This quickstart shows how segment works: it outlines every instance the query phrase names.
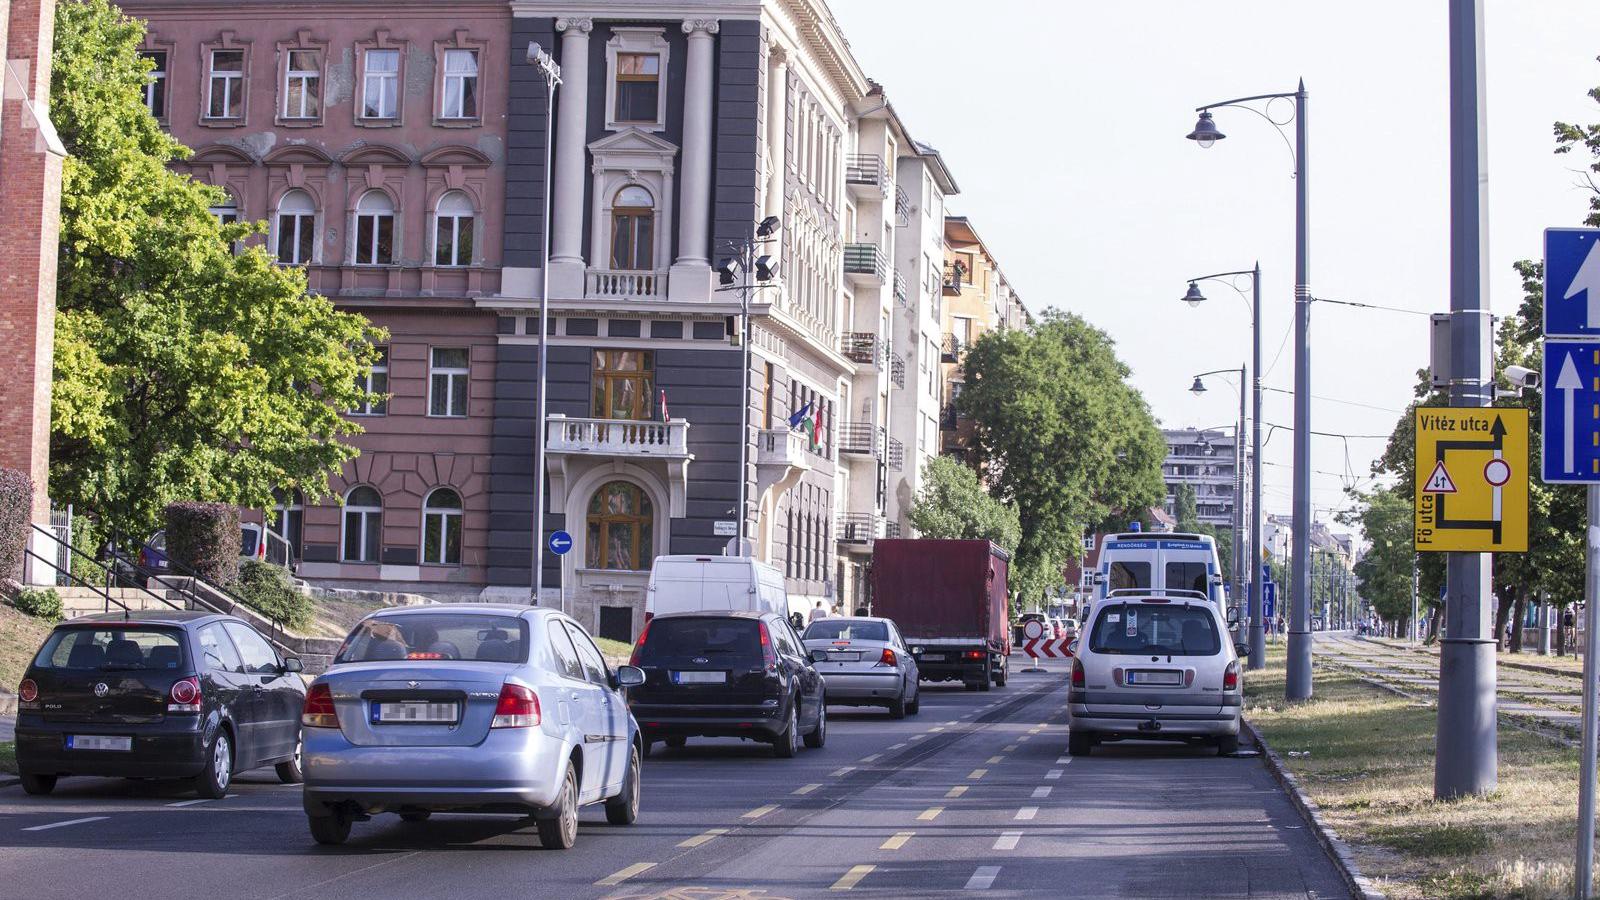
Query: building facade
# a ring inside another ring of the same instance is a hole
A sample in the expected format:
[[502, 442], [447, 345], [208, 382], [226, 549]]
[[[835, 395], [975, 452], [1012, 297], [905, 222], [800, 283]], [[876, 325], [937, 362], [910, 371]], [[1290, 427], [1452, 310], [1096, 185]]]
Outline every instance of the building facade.
[[[1234, 435], [1218, 429], [1179, 429], [1162, 431], [1169, 450], [1161, 468], [1166, 487], [1165, 511], [1170, 515], [1176, 515], [1176, 491], [1182, 484], [1194, 488], [1198, 522], [1222, 528], [1231, 528], [1235, 523], [1235, 505], [1239, 492], [1241, 472], [1248, 473], [1251, 459], [1248, 447], [1244, 448], [1242, 471], [1239, 465]], [[1245, 496], [1244, 522], [1249, 522], [1249, 500]]]
[[1027, 310], [991, 252], [969, 219], [962, 216], [946, 216], [943, 224], [944, 256], [941, 282], [944, 299], [942, 314], [943, 333], [939, 349], [944, 389], [940, 421], [942, 452], [964, 460], [969, 458], [975, 423], [958, 414], [956, 401], [966, 383], [962, 360], [965, 352], [978, 338], [992, 330], [1023, 327], [1028, 320]]

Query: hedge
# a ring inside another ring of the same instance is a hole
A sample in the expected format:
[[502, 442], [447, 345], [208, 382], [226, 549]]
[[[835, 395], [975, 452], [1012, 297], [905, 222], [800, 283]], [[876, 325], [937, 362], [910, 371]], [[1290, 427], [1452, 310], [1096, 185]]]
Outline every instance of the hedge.
[[258, 560], [247, 560], [241, 566], [237, 590], [248, 605], [267, 617], [294, 631], [301, 631], [312, 622], [313, 605], [311, 600], [294, 589], [287, 572], [280, 566]]
[[59, 622], [63, 617], [63, 604], [58, 593], [53, 589], [24, 588], [17, 595], [14, 604], [18, 610], [30, 616], [43, 619], [52, 623]]
[[[167, 555], [216, 585], [226, 586], [238, 579], [241, 542], [238, 508], [226, 504], [189, 501], [170, 503], [165, 507], [166, 529], [165, 539]], [[187, 574], [174, 566], [173, 576]]]
[[25, 549], [29, 540], [34, 488], [31, 478], [27, 473], [7, 468], [0, 468], [0, 581], [9, 578], [21, 580]]

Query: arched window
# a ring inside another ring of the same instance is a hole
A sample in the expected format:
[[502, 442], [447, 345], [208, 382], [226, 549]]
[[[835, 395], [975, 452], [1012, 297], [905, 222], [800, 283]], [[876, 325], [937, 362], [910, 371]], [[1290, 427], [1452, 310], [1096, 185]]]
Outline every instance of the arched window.
[[345, 497], [343, 520], [342, 558], [344, 562], [367, 563], [378, 563], [380, 556], [382, 521], [382, 500], [378, 491], [368, 486], [359, 486], [350, 490]]
[[288, 265], [307, 265], [313, 262], [315, 247], [315, 209], [309, 194], [299, 189], [286, 192], [279, 203], [277, 218], [277, 261]]
[[637, 185], [630, 185], [621, 189], [614, 198], [613, 207], [611, 269], [648, 271], [653, 268], [654, 214], [654, 199], [648, 190]]
[[470, 266], [473, 261], [473, 244], [474, 208], [466, 194], [460, 191], [451, 191], [441, 196], [436, 209], [435, 261], [437, 266]]
[[304, 497], [298, 490], [287, 493], [277, 489], [274, 493], [273, 521], [269, 527], [270, 533], [282, 539], [283, 544], [276, 546], [277, 540], [269, 539], [268, 549], [269, 557], [286, 547], [290, 560], [297, 560], [301, 558], [301, 552], [304, 516]]
[[357, 265], [388, 265], [394, 262], [394, 243], [395, 209], [392, 200], [380, 191], [369, 191], [361, 197], [357, 205], [355, 249], [355, 260]]
[[586, 566], [592, 569], [626, 570], [641, 571], [649, 569], [653, 558], [653, 504], [641, 488], [629, 482], [615, 481], [602, 485], [595, 493], [588, 504]]
[[459, 565], [461, 561], [462, 527], [462, 502], [458, 493], [450, 488], [437, 488], [428, 495], [424, 504], [424, 520], [422, 554], [424, 564], [447, 565]]

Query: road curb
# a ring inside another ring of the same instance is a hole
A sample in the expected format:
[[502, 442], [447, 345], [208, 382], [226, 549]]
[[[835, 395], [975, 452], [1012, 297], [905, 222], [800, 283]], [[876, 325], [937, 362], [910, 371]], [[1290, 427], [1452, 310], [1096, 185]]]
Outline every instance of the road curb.
[[1338, 868], [1353, 897], [1363, 900], [1387, 900], [1386, 895], [1374, 887], [1370, 879], [1361, 873], [1349, 845], [1340, 838], [1335, 830], [1323, 820], [1319, 806], [1302, 790], [1296, 777], [1288, 770], [1283, 761], [1262, 736], [1247, 720], [1241, 719], [1241, 724], [1260, 749], [1262, 761], [1316, 835], [1319, 842]]

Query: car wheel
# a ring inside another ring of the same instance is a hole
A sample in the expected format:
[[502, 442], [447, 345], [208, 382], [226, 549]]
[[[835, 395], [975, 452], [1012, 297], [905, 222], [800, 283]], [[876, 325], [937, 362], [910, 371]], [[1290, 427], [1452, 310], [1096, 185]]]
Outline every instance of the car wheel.
[[994, 680], [995, 687], [1005, 687], [1008, 679], [1008, 667], [1003, 663], [1001, 667], [995, 675]]
[[636, 747], [630, 749], [630, 763], [621, 792], [617, 796], [607, 800], [605, 804], [605, 810], [608, 823], [613, 825], [624, 826], [633, 824], [637, 819], [640, 802], [640, 754]]
[[322, 845], [339, 845], [345, 843], [351, 833], [352, 817], [344, 811], [334, 810], [329, 815], [320, 817], [308, 816], [308, 827], [315, 842]]
[[303, 741], [298, 737], [291, 759], [276, 764], [275, 771], [281, 783], [288, 784], [298, 784], [303, 782], [304, 776], [302, 764]]
[[668, 748], [678, 749], [685, 747], [687, 742], [687, 738], [682, 736], [667, 737], [664, 742]]
[[220, 799], [226, 796], [231, 780], [233, 769], [233, 753], [229, 731], [219, 727], [208, 748], [205, 768], [195, 780], [196, 792], [202, 797], [208, 799]]
[[21, 774], [21, 783], [25, 793], [29, 795], [41, 796], [50, 794], [56, 786], [58, 776], [52, 774], [48, 775]]
[[981, 680], [978, 683], [977, 690], [986, 692], [991, 689], [991, 682], [992, 674], [987, 664]]
[[1217, 738], [1217, 752], [1219, 756], [1231, 756], [1237, 754], [1239, 747], [1239, 739], [1238, 735], [1225, 735]]
[[907, 704], [907, 713], [914, 716], [920, 713], [920, 686], [915, 686], [915, 692]]
[[805, 746], [812, 749], [819, 749], [825, 746], [827, 732], [827, 707], [825, 696], [819, 704], [818, 722], [814, 729], [804, 737]]
[[401, 820], [408, 823], [419, 823], [427, 821], [432, 815], [431, 810], [417, 809], [404, 809], [399, 814]]
[[552, 810], [549, 818], [537, 819], [537, 829], [543, 849], [569, 850], [575, 843], [578, 829], [578, 805], [576, 771], [569, 763], [556, 807]]
[[898, 720], [906, 718], [907, 712], [907, 703], [903, 695], [894, 699], [889, 703], [888, 708], [891, 718]]
[[774, 751], [776, 756], [780, 758], [792, 758], [798, 754], [800, 741], [796, 708], [799, 702], [797, 695], [789, 713], [785, 730], [774, 739]]
[[1070, 756], [1086, 756], [1090, 754], [1093, 746], [1093, 737], [1092, 733], [1076, 730], [1069, 730], [1068, 749]]
[[653, 751], [656, 742], [652, 740], [643, 740], [641, 755], [644, 759], [650, 757]]

